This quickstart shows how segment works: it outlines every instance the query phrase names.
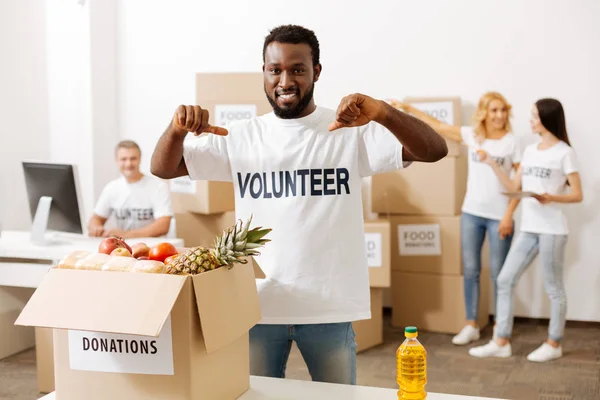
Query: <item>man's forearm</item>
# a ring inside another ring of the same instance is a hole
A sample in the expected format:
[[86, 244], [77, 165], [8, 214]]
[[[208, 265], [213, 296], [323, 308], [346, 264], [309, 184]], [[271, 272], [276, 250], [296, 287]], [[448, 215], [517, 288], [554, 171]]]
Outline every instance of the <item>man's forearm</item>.
[[424, 122], [414, 117], [400, 111], [385, 102], [381, 102], [384, 104], [382, 116], [376, 121], [384, 126], [391, 131], [402, 144], [408, 155], [404, 161], [411, 161], [434, 162], [439, 160], [446, 156], [448, 152], [446, 141], [434, 129]]
[[180, 176], [185, 175], [185, 165], [183, 161], [183, 144], [185, 137], [185, 133], [179, 132], [175, 132], [170, 124], [159, 140], [153, 153], [151, 161], [151, 173], [156, 176], [165, 179], [171, 179]]

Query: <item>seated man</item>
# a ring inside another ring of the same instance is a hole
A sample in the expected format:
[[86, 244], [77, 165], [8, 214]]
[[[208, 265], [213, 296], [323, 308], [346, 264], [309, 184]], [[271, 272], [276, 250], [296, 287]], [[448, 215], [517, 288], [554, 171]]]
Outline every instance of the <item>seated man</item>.
[[[155, 237], [162, 236], [168, 233], [171, 219], [173, 215], [170, 191], [167, 183], [155, 177], [142, 174], [139, 169], [141, 157], [141, 150], [135, 142], [128, 140], [119, 142], [115, 151], [117, 164], [123, 176], [108, 183], [102, 192], [88, 226], [89, 236], [117, 236], [125, 238], [140, 237]], [[113, 229], [105, 229], [105, 222], [114, 213], [117, 226]]]

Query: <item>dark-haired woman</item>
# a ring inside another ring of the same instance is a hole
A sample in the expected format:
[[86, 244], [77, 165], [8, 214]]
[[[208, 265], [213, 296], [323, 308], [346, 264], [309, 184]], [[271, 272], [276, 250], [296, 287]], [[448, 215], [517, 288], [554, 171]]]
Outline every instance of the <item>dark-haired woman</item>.
[[[522, 274], [539, 253], [545, 289], [551, 301], [551, 311], [548, 339], [537, 349], [528, 355], [527, 360], [535, 362], [545, 362], [562, 357], [562, 348], [560, 344], [563, 338], [566, 319], [566, 309], [567, 303], [563, 280], [564, 253], [569, 232], [566, 218], [559, 203], [574, 203], [581, 202], [583, 198], [576, 157], [568, 139], [563, 108], [560, 102], [554, 99], [542, 99], [537, 101], [532, 111], [531, 126], [533, 131], [541, 136], [539, 141], [527, 147], [523, 155], [522, 162], [514, 181], [513, 189], [536, 193], [531, 197], [523, 198], [523, 204], [520, 233], [513, 243], [497, 281], [498, 297], [495, 338], [486, 345], [470, 349], [469, 354], [475, 357], [509, 357], [513, 354], [510, 343], [513, 321], [513, 305], [512, 300], [513, 290]], [[516, 208], [517, 200], [512, 200], [512, 209]]]

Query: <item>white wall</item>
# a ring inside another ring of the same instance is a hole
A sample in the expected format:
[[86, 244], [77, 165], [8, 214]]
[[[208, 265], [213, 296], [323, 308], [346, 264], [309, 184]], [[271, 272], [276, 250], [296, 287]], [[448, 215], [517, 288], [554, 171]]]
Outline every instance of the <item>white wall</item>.
[[3, 229], [26, 229], [31, 223], [21, 163], [25, 159], [46, 159], [49, 155], [48, 103], [45, 50], [45, 18], [43, 0], [25, 0], [21, 1], [0, 1], [0, 181], [0, 224]]
[[[342, 2], [307, 0], [300, 4], [266, 1], [235, 1], [201, 2], [186, 0], [152, 2], [131, 0], [118, 4], [118, 97], [121, 135], [139, 141], [144, 153], [143, 168], [148, 169], [150, 155], [157, 139], [169, 122], [173, 111], [179, 103], [194, 103], [194, 73], [221, 71], [259, 71], [263, 39], [271, 27], [285, 23], [298, 23], [314, 29], [321, 43], [323, 71], [315, 96], [319, 104], [334, 108], [343, 95], [358, 91], [380, 98], [412, 96], [460, 95], [469, 110], [485, 90], [498, 90], [505, 94], [515, 107], [513, 125], [517, 134], [529, 135], [528, 122], [531, 104], [539, 97], [552, 96], [559, 98], [565, 106], [571, 138], [581, 164], [586, 202], [569, 207], [568, 213], [573, 230], [568, 247], [566, 275], [569, 299], [569, 319], [600, 320], [600, 303], [596, 290], [600, 285], [600, 271], [596, 245], [600, 232], [600, 172], [596, 154], [600, 144], [595, 118], [600, 107], [599, 87], [600, 57], [598, 39], [600, 35], [600, 2], [593, 0], [555, 1], [540, 0], [518, 1], [439, 0], [424, 2], [371, 0]], [[537, 317], [550, 314], [538, 268], [534, 267], [522, 278], [517, 295], [517, 314]]]
[[116, 19], [115, 0], [91, 1], [81, 4], [77, 1], [46, 0], [47, 46], [48, 75], [50, 100], [50, 118], [49, 125], [52, 161], [77, 164], [84, 211], [84, 225], [86, 225], [101, 190], [108, 181], [117, 177], [113, 150], [118, 140], [116, 89], [116, 44], [114, 23]]

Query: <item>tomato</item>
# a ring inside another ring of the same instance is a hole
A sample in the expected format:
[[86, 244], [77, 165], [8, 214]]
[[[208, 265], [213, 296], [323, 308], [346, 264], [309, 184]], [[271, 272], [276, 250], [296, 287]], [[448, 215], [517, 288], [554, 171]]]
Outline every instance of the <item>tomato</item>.
[[164, 260], [164, 264], [168, 264], [172, 261], [178, 256], [180, 255], [177, 253], [173, 255], [168, 257]]
[[171, 243], [163, 242], [151, 248], [149, 254], [149, 259], [157, 261], [164, 262], [166, 258], [177, 254], [177, 249]]

